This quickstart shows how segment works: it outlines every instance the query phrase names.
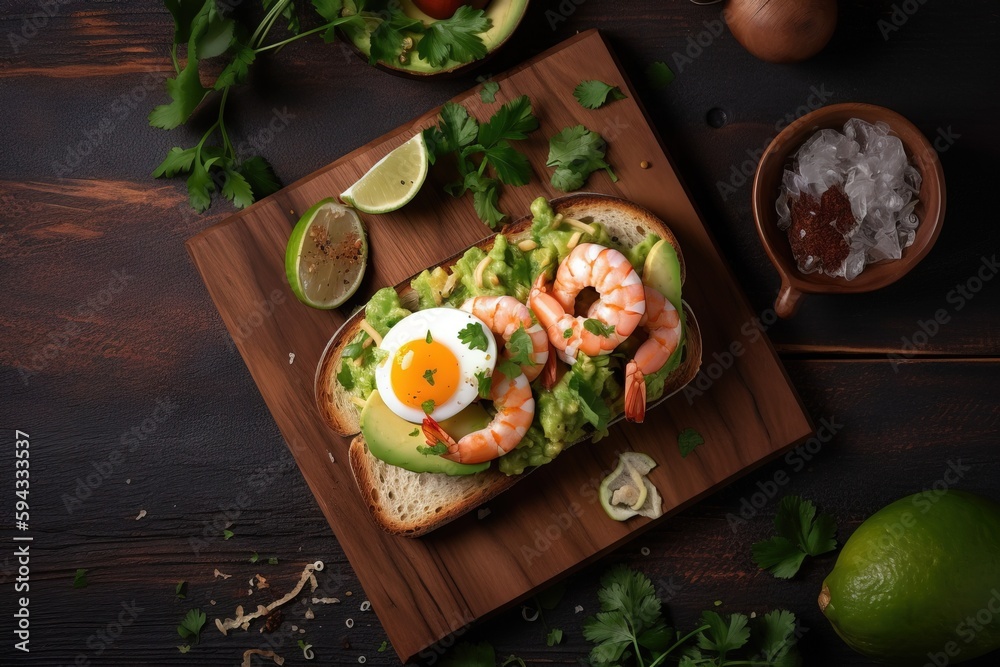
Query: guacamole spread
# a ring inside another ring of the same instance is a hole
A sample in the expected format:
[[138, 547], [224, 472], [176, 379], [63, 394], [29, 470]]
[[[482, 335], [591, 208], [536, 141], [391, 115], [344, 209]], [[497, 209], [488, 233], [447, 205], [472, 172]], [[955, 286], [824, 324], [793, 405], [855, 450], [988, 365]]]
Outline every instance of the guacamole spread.
[[[559, 264], [570, 252], [569, 244], [578, 233], [577, 243], [595, 243], [620, 250], [641, 274], [648, 252], [661, 238], [652, 233], [634, 247], [624, 246], [598, 222], [566, 225], [543, 197], [531, 204], [533, 220], [530, 230], [530, 243], [513, 243], [501, 233], [497, 235], [489, 252], [472, 247], [448, 270], [440, 267], [424, 271], [412, 280], [411, 286], [419, 298], [419, 309], [443, 306], [459, 307], [468, 298], [486, 295], [510, 295], [525, 303], [533, 282], [543, 272], [552, 280]], [[551, 389], [545, 389], [537, 379], [532, 386], [536, 402], [534, 421], [525, 436], [515, 449], [498, 459], [499, 470], [509, 475], [521, 474], [525, 469], [549, 463], [565, 448], [590, 434], [597, 440], [606, 434], [609, 422], [623, 410], [623, 388], [615, 376], [635, 351], [638, 344], [630, 338], [610, 355], [591, 358], [580, 352], [576, 362]], [[374, 368], [385, 356], [362, 330], [345, 348], [337, 378], [343, 387], [362, 399], [367, 399], [375, 389]], [[388, 286], [375, 293], [365, 308], [365, 320], [381, 336], [411, 312], [402, 306], [395, 290]], [[666, 377], [681, 363], [684, 340], [661, 370], [645, 377], [648, 402], [662, 396]], [[487, 257], [488, 261], [478, 277], [476, 273]]]

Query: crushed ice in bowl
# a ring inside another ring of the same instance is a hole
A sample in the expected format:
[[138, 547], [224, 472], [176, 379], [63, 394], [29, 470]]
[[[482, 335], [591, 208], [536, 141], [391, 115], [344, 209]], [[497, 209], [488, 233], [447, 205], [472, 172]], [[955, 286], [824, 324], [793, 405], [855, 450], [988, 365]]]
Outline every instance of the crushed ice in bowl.
[[859, 119], [850, 119], [842, 130], [824, 129], [817, 132], [804, 143], [794, 155], [791, 167], [784, 171], [781, 190], [775, 205], [779, 228], [787, 232], [799, 270], [804, 273], [821, 272], [832, 277], [855, 278], [868, 264], [899, 259], [904, 249], [913, 243], [919, 221], [915, 212], [921, 181], [921, 173], [908, 161], [901, 141], [883, 121], [873, 124]]

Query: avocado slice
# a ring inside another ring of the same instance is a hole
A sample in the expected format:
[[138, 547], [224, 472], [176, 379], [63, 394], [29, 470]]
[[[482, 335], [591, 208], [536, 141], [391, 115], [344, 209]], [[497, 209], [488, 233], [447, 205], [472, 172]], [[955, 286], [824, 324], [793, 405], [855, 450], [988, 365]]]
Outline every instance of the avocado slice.
[[644, 283], [660, 292], [678, 311], [682, 313], [681, 292], [682, 283], [680, 268], [680, 262], [675, 249], [666, 239], [657, 242], [650, 250], [644, 263], [642, 279]]
[[[492, 27], [487, 31], [479, 35], [487, 49], [488, 55], [505, 42], [514, 32], [524, 15], [528, 4], [528, 0], [493, 0], [485, 7], [485, 15], [492, 20]], [[438, 67], [434, 67], [417, 55], [414, 46], [407, 63], [394, 62], [390, 63], [380, 62], [380, 65], [399, 72], [421, 75], [429, 75], [456, 71], [471, 64], [449, 61]], [[369, 21], [368, 30], [345, 30], [348, 38], [367, 60], [370, 52], [370, 31], [377, 27], [378, 20]], [[412, 18], [420, 19], [426, 25], [433, 23], [434, 19], [420, 11], [411, 0], [400, 0], [399, 5], [404, 14]]]
[[[441, 473], [454, 476], [475, 474], [489, 468], [490, 462], [471, 465], [457, 463], [433, 454], [426, 455], [419, 452], [416, 447], [426, 444], [419, 425], [406, 421], [391, 411], [376, 390], [369, 397], [361, 414], [361, 432], [372, 454], [377, 458], [389, 464], [415, 472], [426, 472]], [[491, 418], [480, 404], [472, 404], [454, 416], [440, 423], [445, 432], [457, 439], [486, 426]]]

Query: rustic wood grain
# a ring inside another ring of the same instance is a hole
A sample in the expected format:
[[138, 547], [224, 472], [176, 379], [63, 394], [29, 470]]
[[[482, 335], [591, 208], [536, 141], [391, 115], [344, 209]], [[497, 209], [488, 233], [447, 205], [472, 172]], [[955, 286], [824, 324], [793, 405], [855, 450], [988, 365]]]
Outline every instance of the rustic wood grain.
[[[433, 122], [437, 109], [307, 177], [187, 242], [193, 259], [310, 486], [367, 591], [397, 653], [405, 660], [473, 621], [495, 613], [659, 522], [606, 522], [593, 490], [615, 461], [617, 451], [634, 450], [653, 454], [661, 464], [651, 477], [661, 490], [668, 515], [809, 435], [810, 425], [766, 338], [759, 335], [750, 345], [741, 329], [753, 316], [636, 102], [634, 90], [623, 77], [599, 33], [590, 30], [500, 77], [500, 102], [528, 93], [542, 127], [521, 145], [529, 157], [537, 182], [546, 183], [547, 136], [582, 122], [612, 139], [607, 159], [617, 167], [619, 183], [602, 173], [591, 176], [587, 188], [631, 199], [665, 219], [679, 240], [689, 268], [685, 292], [705, 334], [705, 350], [726, 354], [734, 342], [741, 348], [723, 377], [705, 375], [699, 397], [669, 401], [643, 425], [618, 427], [600, 446], [576, 448], [492, 502], [488, 522], [469, 516], [418, 540], [385, 536], [370, 522], [347, 466], [331, 464], [327, 455], [345, 459], [348, 441], [327, 431], [313, 405], [312, 373], [331, 333], [343, 322], [343, 315], [312, 311], [293, 301], [282, 270], [289, 224], [313, 202], [345, 188], [390, 150]], [[468, 246], [487, 231], [475, 217], [469, 201], [450, 198], [440, 188], [443, 169], [436, 169], [416, 200], [396, 213], [366, 218], [372, 252], [364, 295], [407, 278]], [[589, 76], [620, 86], [630, 97], [592, 113], [571, 98], [576, 83]], [[289, 305], [263, 321], [254, 337], [241, 338], [238, 321], [249, 319], [256, 305], [272, 294], [285, 294]], [[693, 427], [719, 445], [684, 462], [669, 444], [686, 427]], [[536, 195], [555, 196], [553, 189], [542, 187], [504, 188], [501, 209], [523, 213]], [[455, 99], [484, 119], [491, 109], [472, 91]], [[538, 549], [535, 535], [559, 533], [551, 548]], [[494, 577], [481, 577], [486, 561], [495, 569]], [[295, 352], [298, 364], [287, 364], [288, 352]]]
[[[183, 181], [153, 181], [148, 176], [170, 146], [196, 144], [213, 111], [199, 112], [192, 127], [165, 132], [148, 128], [145, 115], [166, 97], [158, 74], [169, 71], [170, 17], [159, 0], [66, 4], [18, 54], [9, 49], [6, 36], [40, 8], [37, 0], [8, 0], [0, 15], [0, 254], [0, 423], [32, 432], [39, 478], [33, 487], [32, 654], [27, 657], [0, 647], [2, 664], [69, 665], [79, 656], [95, 665], [236, 665], [243, 649], [263, 645], [263, 636], [205, 634], [199, 647], [180, 657], [175, 627], [188, 608], [200, 606], [213, 618], [250, 599], [240, 587], [256, 571], [285, 586], [305, 561], [321, 557], [330, 567], [323, 583], [334, 595], [363, 594], [184, 250], [183, 240], [225, 218], [233, 209], [219, 202], [204, 216], [188, 211]], [[1000, 149], [993, 89], [985, 73], [994, 62], [1000, 7], [990, 0], [924, 3], [900, 30], [883, 39], [876, 22], [889, 19], [898, 0], [840, 3], [840, 28], [819, 57], [797, 66], [767, 66], [746, 53], [725, 30], [682, 72], [674, 60], [718, 13], [718, 8], [655, 0], [613, 3], [590, 0], [550, 28], [547, 2], [534, 2], [512, 45], [476, 75], [497, 73], [583, 29], [599, 26], [610, 40], [757, 313], [766, 314], [778, 286], [753, 230], [747, 184], [725, 198], [715, 185], [774, 134], [773, 123], [806, 102], [811, 86], [827, 85], [832, 102], [861, 101], [889, 106], [912, 120], [932, 139], [948, 128], [961, 136], [941, 154], [949, 189], [949, 213], [936, 248], [904, 282], [872, 295], [810, 300], [796, 319], [767, 329], [814, 418], [835, 416], [847, 426], [783, 491], [806, 494], [839, 519], [841, 540], [872, 511], [939, 478], [948, 458], [966, 457], [976, 464], [962, 488], [1000, 498], [996, 469], [997, 405], [991, 389], [1000, 375], [995, 357], [1000, 346], [1000, 292], [992, 282], [896, 374], [886, 358], [946, 301], [946, 294], [1000, 246], [1000, 227], [992, 223], [992, 166]], [[801, 642], [809, 667], [855, 667], [872, 664], [844, 646], [814, 608], [815, 591], [832, 560], [823, 560], [790, 583], [759, 574], [749, 561], [749, 545], [769, 533], [774, 501], [737, 535], [724, 518], [786, 463], [779, 460], [648, 532], [638, 542], [571, 577], [566, 599], [545, 621], [568, 631], [564, 646], [545, 648], [543, 630], [523, 622], [517, 608], [461, 637], [488, 640], [534, 664], [576, 665], [587, 649], [579, 625], [596, 604], [597, 577], [613, 562], [627, 562], [664, 581], [684, 584], [668, 604], [677, 622], [687, 626], [716, 599], [724, 611], [792, 608], [810, 629]], [[317, 41], [304, 40], [259, 63], [250, 84], [230, 96], [234, 137], [246, 141], [268, 123], [276, 106], [296, 115], [288, 130], [260, 149], [286, 182], [292, 182], [474, 85], [476, 74], [453, 81], [411, 82], [377, 72]], [[335, 664], [399, 665], [393, 654], [375, 652], [385, 636], [375, 618], [344, 604], [318, 609], [305, 637], [317, 646], [317, 662], [304, 662], [288, 634], [278, 650], [294, 665]], [[157, 396], [179, 405], [71, 515], [61, 499], [153, 411]], [[236, 518], [231, 541], [213, 528], [254, 476], [274, 462], [280, 467]], [[58, 357], [24, 384], [17, 371], [72, 320], [80, 326]], [[99, 656], [87, 644], [133, 598], [146, 610]], [[115, 130], [67, 175], [52, 165], [107, 117]], [[114, 269], [134, 278], [99, 314], [81, 318], [77, 307], [106, 287]], [[668, 62], [678, 76], [669, 87], [654, 90], [641, 74], [654, 59]], [[142, 99], [123, 117], [111, 110], [113, 101], [134, 91]], [[10, 610], [9, 551], [0, 556], [4, 608]], [[90, 567], [90, 587], [77, 592], [70, 585], [75, 567]], [[252, 566], [246, 561], [252, 551], [281, 558], [278, 566]], [[727, 112], [728, 124], [716, 130], [705, 118], [713, 108]], [[187, 601], [174, 600], [174, 585], [181, 579], [191, 582]], [[188, 541], [207, 530], [209, 543], [196, 554]], [[227, 585], [211, 579], [215, 566], [234, 575]], [[9, 541], [10, 507], [5, 501], [2, 539]], [[988, 655], [968, 665], [986, 667], [996, 660]], [[14, 466], [5, 446], [3, 470]]]

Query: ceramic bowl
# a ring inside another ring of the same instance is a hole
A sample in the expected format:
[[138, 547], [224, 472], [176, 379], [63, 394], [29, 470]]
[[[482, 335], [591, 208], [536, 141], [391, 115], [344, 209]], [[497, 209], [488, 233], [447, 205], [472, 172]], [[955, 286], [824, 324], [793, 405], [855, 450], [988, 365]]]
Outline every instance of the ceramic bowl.
[[[790, 124], [775, 137], [762, 156], [755, 175], [752, 194], [752, 208], [757, 230], [765, 250], [780, 276], [781, 285], [774, 308], [779, 316], [787, 318], [794, 314], [806, 293], [858, 293], [876, 290], [895, 282], [909, 272], [931, 249], [939, 235], [944, 216], [946, 197], [944, 175], [937, 152], [919, 129], [901, 115], [884, 107], [860, 103], [844, 103], [824, 107], [806, 115]], [[901, 259], [870, 264], [852, 280], [827, 276], [821, 273], [804, 274], [797, 268], [786, 233], [777, 226], [778, 216], [774, 206], [780, 192], [783, 173], [802, 144], [816, 132], [827, 128], [842, 130], [845, 123], [854, 117], [873, 123], [882, 121], [888, 124], [892, 132], [901, 139], [908, 159], [920, 171], [922, 182], [918, 196], [919, 202], [913, 211], [919, 219], [914, 242], [903, 250]]]

